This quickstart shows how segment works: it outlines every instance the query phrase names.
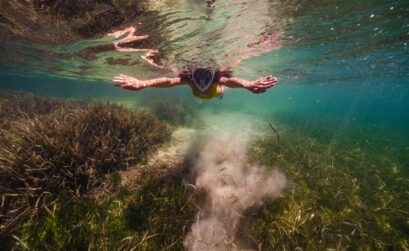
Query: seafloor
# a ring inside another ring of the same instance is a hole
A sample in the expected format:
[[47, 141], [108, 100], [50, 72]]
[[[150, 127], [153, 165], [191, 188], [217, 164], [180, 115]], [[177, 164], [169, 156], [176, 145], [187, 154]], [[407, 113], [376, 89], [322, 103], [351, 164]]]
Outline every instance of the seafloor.
[[[208, 217], [218, 202], [212, 201], [211, 189], [195, 181], [201, 173], [192, 167], [201, 165], [195, 163], [198, 151], [179, 153], [184, 140], [203, 128], [197, 124], [198, 119], [193, 107], [173, 101], [170, 107], [164, 100], [142, 107], [131, 108], [89, 100], [85, 101], [53, 99], [13, 93], [0, 93], [0, 161], [1, 225], [0, 246], [5, 250], [177, 250], [202, 246], [209, 250], [239, 250], [243, 249], [266, 250], [409, 250], [409, 212], [408, 141], [361, 128], [350, 128], [334, 133], [330, 126], [312, 122], [304, 125], [283, 118], [254, 130], [250, 141], [246, 141], [245, 149], [238, 160], [247, 162], [242, 172], [253, 175], [251, 168], [253, 164], [257, 166], [255, 175], [276, 170], [285, 177], [285, 188], [277, 188], [276, 193], [265, 192], [262, 197], [250, 197], [255, 201], [245, 206], [238, 196], [241, 187], [240, 180], [234, 182], [232, 193], [237, 195], [232, 202], [239, 213], [221, 219], [234, 219], [235, 223], [232, 230], [229, 222], [219, 222], [225, 231], [224, 242], [216, 248], [215, 243], [198, 243], [193, 230], [200, 224], [199, 217]], [[222, 154], [216, 158], [205, 156], [218, 165], [230, 161]], [[228, 187], [230, 176], [225, 173], [222, 180], [216, 180], [220, 186]]]

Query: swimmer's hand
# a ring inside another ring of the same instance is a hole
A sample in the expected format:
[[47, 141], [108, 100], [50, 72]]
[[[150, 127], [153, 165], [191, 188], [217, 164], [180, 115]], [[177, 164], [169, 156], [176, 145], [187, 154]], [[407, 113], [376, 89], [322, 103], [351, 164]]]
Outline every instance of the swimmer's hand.
[[132, 90], [140, 90], [146, 87], [146, 83], [145, 82], [129, 76], [121, 74], [118, 75], [113, 78], [113, 82], [115, 83], [115, 86], [121, 87], [125, 89]]
[[246, 85], [245, 88], [254, 93], [262, 93], [266, 91], [266, 89], [273, 87], [276, 83], [277, 82], [277, 78], [272, 76], [267, 76], [269, 77], [262, 77]]

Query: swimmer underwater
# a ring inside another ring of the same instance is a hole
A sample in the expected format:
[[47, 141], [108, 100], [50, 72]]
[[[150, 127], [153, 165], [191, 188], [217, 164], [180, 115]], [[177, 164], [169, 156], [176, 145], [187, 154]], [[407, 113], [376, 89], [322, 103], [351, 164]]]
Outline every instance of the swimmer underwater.
[[[240, 59], [225, 68], [214, 69], [210, 68], [195, 68], [181, 71], [177, 69], [169, 69], [178, 75], [174, 77], [165, 77], [147, 80], [140, 80], [126, 75], [120, 74], [114, 77], [113, 81], [117, 87], [121, 87], [125, 89], [137, 91], [147, 88], [151, 88], [155, 87], [164, 88], [173, 87], [183, 85], [190, 85], [194, 96], [203, 99], [222, 98], [226, 87], [233, 88], [244, 88], [254, 93], [262, 93], [276, 84], [278, 78], [271, 76], [263, 77], [259, 78], [254, 81], [249, 81], [234, 77], [228, 68], [235, 66], [244, 59], [252, 57], [278, 47], [273, 43], [277, 39], [277, 35], [263, 35], [256, 43], [249, 45], [249, 50], [246, 54], [242, 55]], [[145, 39], [149, 36], [138, 36], [134, 35], [136, 28], [130, 27], [107, 35], [117, 37], [125, 36], [121, 40], [114, 42], [115, 50], [128, 52], [131, 51], [144, 51], [147, 53], [141, 57], [150, 64], [163, 69], [164, 67], [157, 64], [155, 60], [159, 50], [147, 49], [140, 49], [127, 47], [127, 42]], [[265, 46], [258, 51], [253, 51], [254, 46]]]
[[190, 71], [183, 71], [179, 73], [177, 77], [170, 78], [168, 77], [159, 78], [148, 80], [139, 80], [132, 77], [121, 74], [116, 76], [113, 80], [116, 86], [135, 91], [141, 90], [145, 88], [156, 87], [172, 87], [186, 84], [190, 86], [194, 96], [203, 99], [209, 99], [223, 96], [224, 87], [237, 88], [244, 88], [254, 93], [260, 93], [264, 92], [269, 88], [275, 85], [277, 79], [272, 76], [258, 78], [256, 81], [248, 81], [238, 78], [232, 76], [231, 71], [222, 69], [215, 69], [197, 68]]

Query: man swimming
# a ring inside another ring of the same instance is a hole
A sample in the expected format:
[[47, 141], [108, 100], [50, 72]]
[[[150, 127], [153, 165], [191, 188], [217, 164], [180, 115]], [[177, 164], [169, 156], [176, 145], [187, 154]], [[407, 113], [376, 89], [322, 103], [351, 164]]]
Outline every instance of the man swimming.
[[[186, 84], [190, 86], [194, 96], [204, 99], [209, 99], [223, 96], [224, 87], [237, 88], [244, 88], [254, 93], [261, 93], [274, 86], [278, 79], [272, 76], [258, 78], [254, 81], [249, 81], [233, 77], [232, 72], [224, 68], [217, 69], [205, 68], [194, 68], [190, 70], [180, 71], [173, 68], [169, 69], [178, 75], [175, 77], [166, 77], [147, 80], [140, 80], [126, 75], [120, 74], [114, 77], [113, 81], [116, 86], [131, 90], [137, 91], [145, 88], [158, 87], [172, 87]], [[146, 39], [148, 35], [139, 36], [135, 35], [136, 28], [130, 27], [107, 35], [117, 38], [123, 37], [113, 43], [116, 50], [121, 52], [140, 51], [146, 51], [145, 55], [141, 56], [147, 63], [165, 69], [155, 61], [158, 50], [143, 48], [145, 49], [129, 47], [129, 42]], [[280, 34], [275, 34], [271, 35], [264, 35], [255, 43], [249, 44], [247, 50], [239, 59], [227, 66], [229, 68], [236, 66], [244, 59], [252, 57], [279, 47], [275, 42]], [[258, 46], [257, 50], [254, 49]]]
[[224, 87], [237, 88], [244, 88], [254, 93], [261, 93], [274, 86], [277, 81], [275, 77], [271, 76], [258, 78], [256, 81], [248, 81], [238, 78], [232, 76], [231, 71], [222, 69], [217, 69], [197, 68], [190, 71], [181, 71], [177, 77], [166, 77], [147, 80], [141, 80], [122, 74], [117, 75], [113, 80], [116, 86], [131, 90], [137, 91], [145, 88], [156, 87], [172, 87], [186, 84], [190, 86], [194, 96], [204, 99], [209, 99], [223, 96]]

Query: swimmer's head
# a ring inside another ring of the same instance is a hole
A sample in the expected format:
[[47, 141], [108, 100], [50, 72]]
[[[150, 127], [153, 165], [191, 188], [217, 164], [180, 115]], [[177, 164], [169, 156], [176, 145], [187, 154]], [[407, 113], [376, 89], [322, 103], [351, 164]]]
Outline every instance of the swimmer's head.
[[215, 72], [214, 70], [203, 68], [198, 68], [194, 70], [192, 74], [192, 77], [197, 87], [202, 91], [203, 91], [207, 90], [210, 86], [212, 84]]
[[204, 68], [196, 68], [193, 73], [193, 77], [198, 80], [211, 79], [213, 74], [212, 71], [212, 70]]

